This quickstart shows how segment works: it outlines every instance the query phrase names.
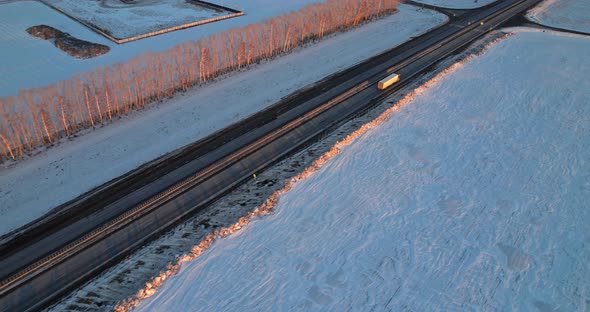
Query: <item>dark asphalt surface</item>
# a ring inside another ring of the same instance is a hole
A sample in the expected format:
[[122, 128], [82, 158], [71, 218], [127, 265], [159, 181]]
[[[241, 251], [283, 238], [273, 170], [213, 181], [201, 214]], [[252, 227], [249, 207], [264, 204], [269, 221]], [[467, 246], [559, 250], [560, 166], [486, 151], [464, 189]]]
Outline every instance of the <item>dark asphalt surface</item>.
[[[540, 0], [506, 0], [479, 10], [473, 10], [441, 27], [410, 42], [324, 80], [293, 95], [248, 119], [140, 169], [58, 209], [57, 214], [18, 236], [5, 238], [0, 247], [0, 311], [21, 311], [41, 308], [62, 294], [90, 278], [131, 251], [233, 188], [256, 172], [287, 155], [348, 118], [375, 105], [432, 65], [518, 13], [536, 4]], [[189, 177], [193, 177], [175, 193], [157, 200], [155, 204], [135, 209], [131, 214], [127, 211]], [[394, 70], [402, 77], [400, 83], [385, 91], [377, 90], [376, 83]], [[33, 270], [22, 269], [52, 254], [53, 256]], [[64, 253], [54, 253], [72, 242], [78, 243]], [[503, 12], [498, 17], [486, 18], [497, 12]], [[12, 278], [19, 272], [25, 273], [17, 278]], [[94, 230], [93, 237], [84, 237]]]

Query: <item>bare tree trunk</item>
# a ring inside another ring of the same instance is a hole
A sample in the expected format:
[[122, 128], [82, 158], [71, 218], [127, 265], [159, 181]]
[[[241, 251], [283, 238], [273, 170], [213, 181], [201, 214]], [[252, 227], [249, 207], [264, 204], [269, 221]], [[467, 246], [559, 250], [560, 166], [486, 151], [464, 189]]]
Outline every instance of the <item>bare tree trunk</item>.
[[61, 114], [61, 120], [64, 131], [66, 135], [66, 136], [70, 136], [69, 128], [67, 123], [66, 120], [64, 104], [63, 98], [60, 97], [59, 99], [59, 103]]
[[88, 89], [86, 86], [84, 89], [86, 107], [88, 114], [89, 120], [93, 128], [95, 125], [94, 126], [94, 121], [93, 119], [91, 110], [89, 102], [88, 93]]
[[41, 110], [41, 118], [46, 137], [48, 141], [48, 143], [52, 144], [53, 142], [49, 128], [46, 114], [44, 110]]
[[8, 151], [8, 152], [13, 160], [16, 160], [16, 158], [12, 150], [12, 147], [9, 141], [3, 136], [5, 135], [0, 134], [0, 140], [1, 138], [4, 144], [4, 145]]

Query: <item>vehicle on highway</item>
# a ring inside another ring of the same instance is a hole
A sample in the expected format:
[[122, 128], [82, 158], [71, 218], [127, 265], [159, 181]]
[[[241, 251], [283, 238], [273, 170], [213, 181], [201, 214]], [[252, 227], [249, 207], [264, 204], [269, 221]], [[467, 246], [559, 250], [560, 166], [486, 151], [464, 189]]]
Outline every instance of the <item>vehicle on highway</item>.
[[378, 89], [380, 90], [384, 90], [387, 88], [400, 80], [400, 78], [399, 74], [394, 73], [379, 81], [378, 85]]

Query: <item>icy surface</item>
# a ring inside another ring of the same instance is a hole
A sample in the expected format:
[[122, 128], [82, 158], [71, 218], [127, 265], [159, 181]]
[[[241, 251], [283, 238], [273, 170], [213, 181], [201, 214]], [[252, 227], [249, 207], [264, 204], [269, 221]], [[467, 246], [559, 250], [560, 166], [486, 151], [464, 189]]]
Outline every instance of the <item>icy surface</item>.
[[435, 6], [444, 8], [457, 9], [472, 9], [481, 7], [487, 5], [496, 1], [497, 0], [413, 0], [418, 3], [422, 3]]
[[253, 222], [236, 234], [218, 241], [200, 257], [184, 266], [178, 275], [166, 281], [156, 294], [142, 303], [136, 311], [307, 311], [587, 311], [590, 307], [590, 240], [588, 199], [590, 195], [590, 105], [590, 81], [582, 78], [590, 69], [586, 56], [590, 54], [590, 40], [584, 37], [517, 29], [515, 35], [492, 46], [488, 52], [470, 61], [431, 85], [382, 124], [365, 133], [313, 175], [300, 182], [280, 198], [275, 214]]
[[[217, 22], [159, 35], [119, 45], [98, 34], [55, 10], [35, 1], [22, 1], [0, 4], [0, 96], [15, 95], [20, 89], [44, 86], [69, 78], [77, 73], [82, 73], [94, 68], [125, 61], [143, 52], [154, 51], [163, 51], [180, 43], [205, 37], [223, 30], [255, 23], [270, 17], [300, 9], [308, 4], [320, 2], [320, 0], [291, 0], [287, 1], [265, 0], [241, 0], [237, 9], [246, 11], [246, 15]], [[66, 32], [79, 39], [106, 45], [111, 48], [110, 52], [100, 57], [84, 60], [76, 59], [55, 48], [50, 42], [30, 36], [25, 30], [30, 26], [45, 24]]]
[[72, 142], [66, 142], [31, 159], [18, 163], [14, 168], [0, 169], [0, 235], [36, 219], [52, 208], [168, 152], [181, 147], [254, 113], [287, 95], [334, 72], [344, 69], [373, 55], [389, 49], [446, 21], [446, 17], [441, 14], [407, 5], [400, 5], [398, 13], [386, 18], [345, 33], [336, 35], [321, 42], [213, 84], [179, 95], [165, 104], [150, 110], [136, 113], [132, 118], [95, 130]]
[[166, 1], [150, 0], [134, 1], [130, 3], [126, 3], [119, 0], [104, 0], [100, 1], [90, 0], [50, 0], [51, 5], [97, 28], [105, 31], [112, 36], [118, 39], [123, 39], [169, 28], [222, 16], [233, 13], [225, 10], [217, 10], [182, 0], [170, 0]]
[[529, 20], [544, 25], [569, 30], [584, 32], [590, 34], [590, 1], [586, 0], [547, 0], [528, 12], [526, 16]]

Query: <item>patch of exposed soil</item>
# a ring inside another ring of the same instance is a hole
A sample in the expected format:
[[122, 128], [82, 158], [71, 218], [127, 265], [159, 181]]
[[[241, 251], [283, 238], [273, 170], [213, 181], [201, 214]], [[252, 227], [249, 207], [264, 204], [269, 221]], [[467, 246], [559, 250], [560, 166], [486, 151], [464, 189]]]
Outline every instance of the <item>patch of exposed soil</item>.
[[44, 25], [36, 25], [38, 26], [33, 26], [27, 29], [26, 31], [33, 36], [46, 40], [54, 39], [64, 35], [64, 33], [52, 27]]
[[107, 53], [111, 50], [108, 46], [81, 40], [50, 26], [44, 25], [38, 25], [28, 28], [26, 31], [33, 36], [45, 40], [49, 40], [58, 48], [67, 53], [71, 56], [82, 59], [86, 59], [96, 57]]

